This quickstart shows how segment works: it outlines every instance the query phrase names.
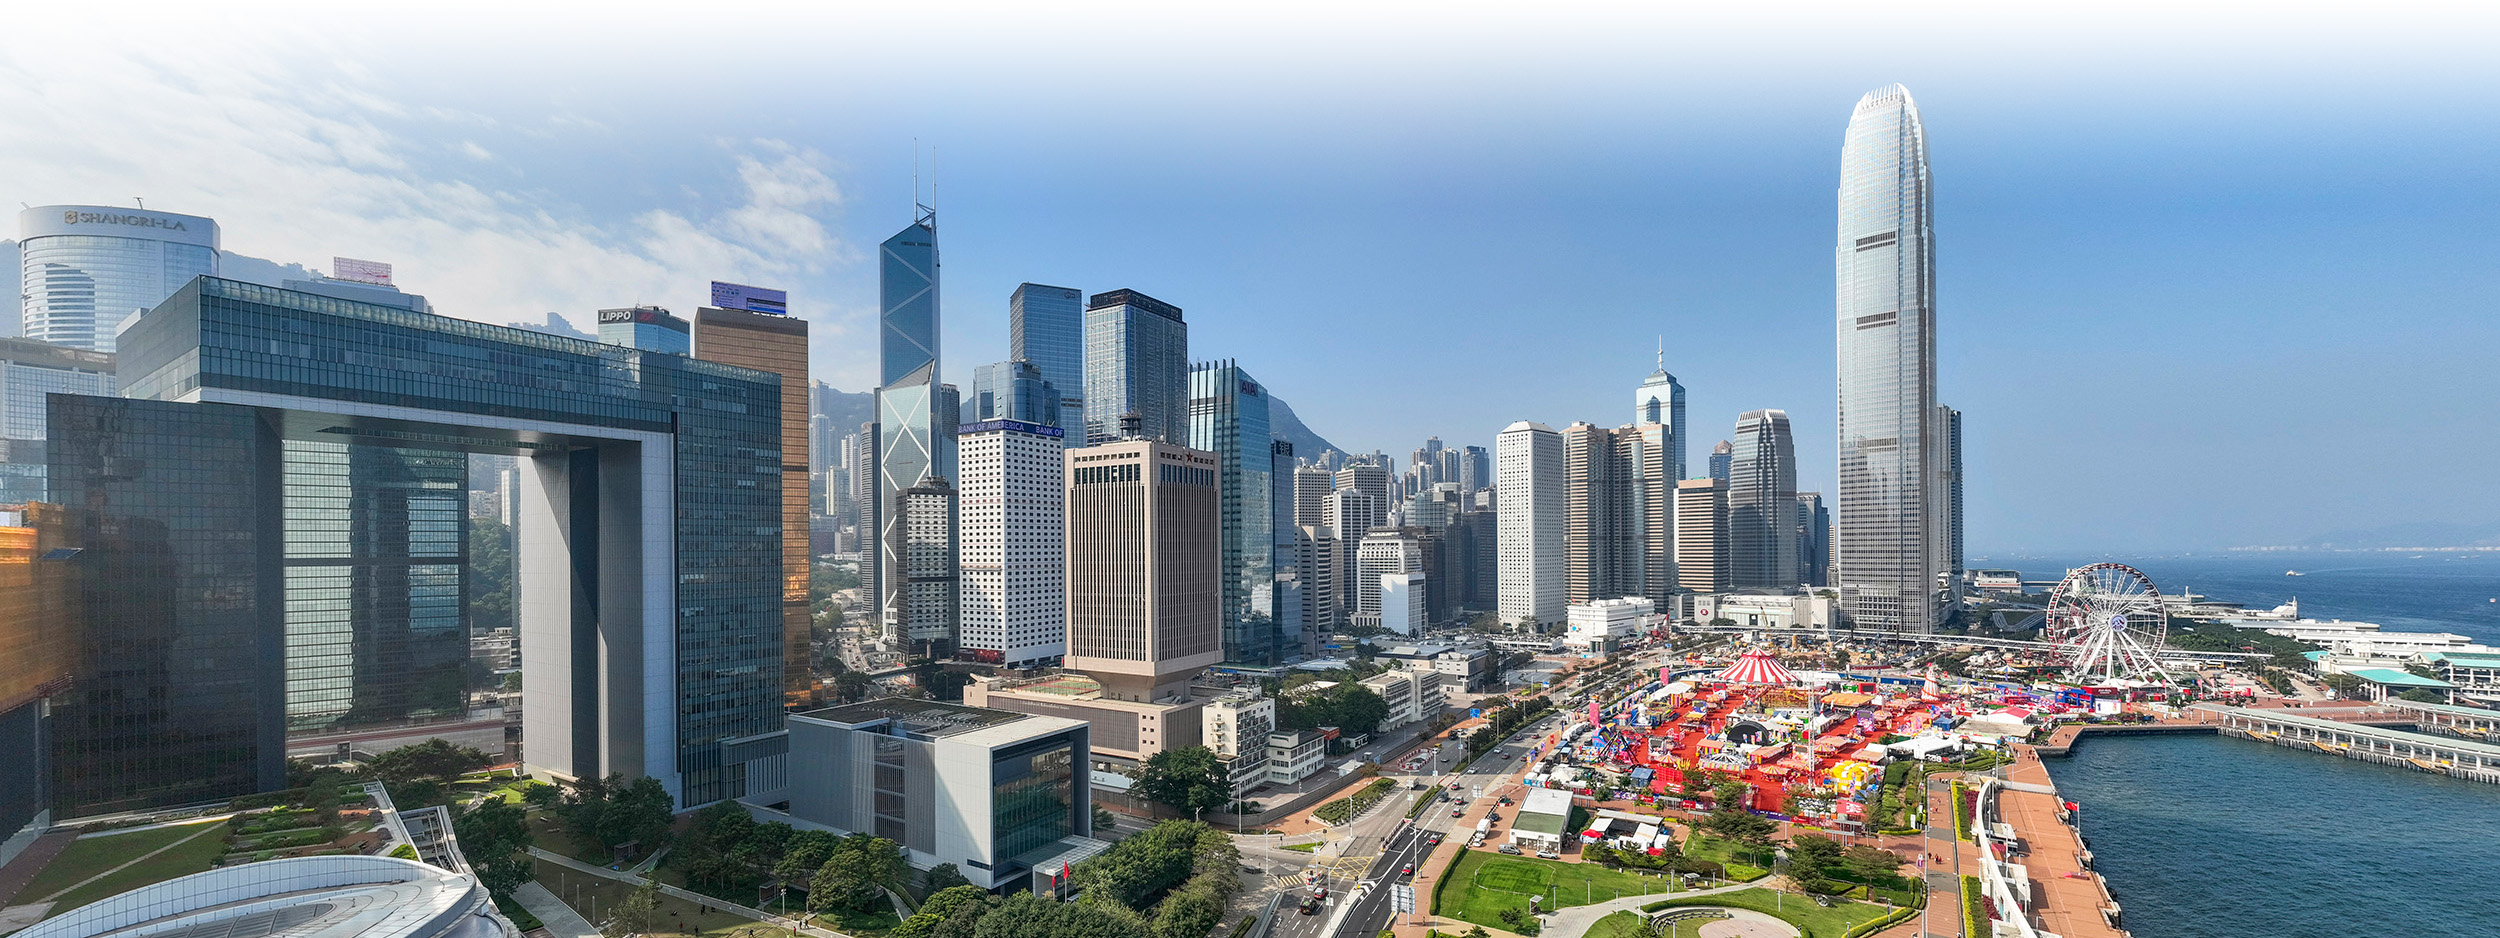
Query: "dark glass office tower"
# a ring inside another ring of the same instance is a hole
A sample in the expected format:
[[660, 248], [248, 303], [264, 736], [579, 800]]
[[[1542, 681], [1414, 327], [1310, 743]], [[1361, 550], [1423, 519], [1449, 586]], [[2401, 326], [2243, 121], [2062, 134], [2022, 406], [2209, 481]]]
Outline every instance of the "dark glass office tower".
[[1189, 446], [1217, 454], [1221, 517], [1219, 537], [1223, 646], [1227, 662], [1273, 665], [1277, 656], [1273, 601], [1273, 485], [1269, 404], [1261, 385], [1231, 359], [1200, 364], [1190, 372]]
[[[1009, 359], [1029, 361], [1059, 394], [1059, 421], [1046, 424], [1081, 431], [1085, 426], [1085, 336], [1083, 295], [1073, 288], [1023, 283], [1011, 295], [1009, 307]], [[1032, 421], [1021, 417], [1005, 418]]]
[[1188, 332], [1181, 308], [1133, 290], [1121, 289], [1090, 297], [1086, 313], [1085, 416], [1088, 440], [1097, 444], [1121, 438], [1124, 418], [1135, 415], [1143, 438], [1180, 445], [1189, 438], [1189, 379]]
[[248, 407], [57, 395], [50, 399], [52, 497], [66, 510], [66, 542], [48, 552], [74, 571], [60, 583], [77, 617], [71, 626], [72, 663], [66, 686], [53, 693], [52, 755], [55, 818], [68, 818], [211, 800], [284, 787], [284, 620], [279, 557], [282, 450], [276, 414]]
[[[176, 649], [182, 668], [151, 674], [146, 655], [95, 660], [72, 679], [114, 696], [92, 706], [138, 707], [129, 689], [161, 684], [160, 699], [250, 697], [252, 734], [220, 722], [216, 735], [177, 726], [227, 713], [205, 703], [157, 717], [162, 729], [123, 733], [146, 720], [117, 710], [81, 743], [61, 735], [71, 757], [140, 739], [210, 752], [193, 761], [212, 770], [224, 760], [267, 772], [191, 770], [201, 781], [143, 791], [77, 792], [75, 763], [64, 758], [60, 800], [126, 808], [233, 796], [276, 781], [291, 676], [310, 694], [315, 670], [287, 671], [284, 643], [338, 629], [335, 619], [287, 622], [293, 598], [348, 603], [347, 668], [404, 673], [376, 697], [352, 680], [344, 712], [427, 706], [427, 639], [455, 585], [437, 577], [458, 521], [438, 517], [438, 487], [463, 453], [516, 456], [524, 692], [525, 763], [558, 776], [647, 775], [662, 779], [684, 808], [782, 786], [781, 379], [752, 369], [211, 278], [196, 279], [122, 334], [126, 401], [54, 395], [52, 474], [71, 510], [89, 511], [97, 540], [86, 548], [89, 642], [129, 634]], [[343, 553], [311, 536], [343, 512], [349, 537]]]

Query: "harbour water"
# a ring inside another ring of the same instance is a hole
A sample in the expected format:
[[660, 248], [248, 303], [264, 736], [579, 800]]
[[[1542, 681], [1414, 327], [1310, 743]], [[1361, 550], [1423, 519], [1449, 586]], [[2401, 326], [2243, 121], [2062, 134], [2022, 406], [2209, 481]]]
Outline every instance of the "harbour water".
[[2356, 935], [2481, 936], [2500, 934], [2500, 788], [2408, 770], [2217, 736], [2092, 737], [2048, 768], [2064, 796], [2082, 804], [2081, 829], [2124, 913], [2123, 925], [2138, 938], [2349, 938]]
[[[2345, 938], [2356, 935], [2484, 936], [2500, 934], [2500, 787], [2220, 736], [2093, 737], [2048, 767], [2065, 796], [2082, 804], [2081, 824], [2100, 869], [2125, 911], [2124, 925], [2138, 938]], [[2492, 552], [2350, 553], [2237, 552], [2113, 557], [2001, 556], [1971, 565], [2012, 567], [2029, 579], [2053, 579], [2070, 567], [2107, 558], [2137, 566], [2167, 593], [2185, 589], [2219, 600], [2265, 609], [2297, 596], [2304, 616], [2376, 622], [2390, 630], [2455, 632], [2500, 645], [2500, 555]]]
[[[2484, 644], [2500, 644], [2500, 588], [2500, 551], [2454, 552], [2249, 552], [2091, 556], [2064, 554], [2000, 554], [1968, 562], [1976, 568], [2004, 567], [2019, 570], [2026, 580], [2054, 580], [2067, 569], [2102, 560], [2121, 561], [2144, 571], [2165, 594], [2187, 589], [2213, 599], [2265, 610], [2297, 596], [2304, 617], [2375, 622], [2392, 631], [2444, 631], [2467, 635]], [[2300, 571], [2301, 577], [2285, 576], [2287, 570]]]

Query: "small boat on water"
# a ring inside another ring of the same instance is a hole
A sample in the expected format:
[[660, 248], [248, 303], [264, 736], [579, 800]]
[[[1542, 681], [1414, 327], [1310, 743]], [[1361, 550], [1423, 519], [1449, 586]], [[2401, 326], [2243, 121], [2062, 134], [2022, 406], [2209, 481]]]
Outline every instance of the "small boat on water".
[[2284, 575], [2291, 577], [2295, 577], [2304, 576], [2301, 572], [2294, 570], [2287, 570]]

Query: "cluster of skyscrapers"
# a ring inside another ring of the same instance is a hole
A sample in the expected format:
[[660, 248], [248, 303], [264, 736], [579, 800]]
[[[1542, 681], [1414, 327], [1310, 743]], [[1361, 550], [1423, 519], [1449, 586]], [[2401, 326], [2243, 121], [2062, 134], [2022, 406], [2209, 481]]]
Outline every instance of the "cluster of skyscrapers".
[[1907, 91], [1892, 85], [1864, 96], [1850, 122], [1843, 147], [1836, 257], [1839, 478], [1836, 523], [1819, 492], [1799, 492], [1791, 426], [1786, 412], [1766, 408], [1740, 414], [1732, 437], [1712, 448], [1704, 474], [1686, 478], [1684, 392], [1663, 365], [1637, 390], [1635, 421], [1612, 430], [1581, 422], [1561, 430], [1525, 420], [1502, 430], [1497, 444], [1501, 615], [1506, 622], [1557, 623], [1570, 605], [1637, 596], [1667, 607], [1679, 596], [1835, 587], [1842, 612], [1862, 630], [1925, 632], [1958, 606], [1962, 566], [1959, 412], [1936, 403], [1933, 226], [1924, 132]]
[[[558, 776], [653, 775], [686, 806], [793, 791], [793, 712], [817, 702], [810, 604], [812, 519], [826, 515], [859, 561], [869, 637], [893, 659], [984, 672], [966, 698], [990, 710], [847, 711], [805, 724], [803, 734], [908, 734], [1000, 745], [1050, 737], [1059, 755], [1018, 764], [1065, 787], [1090, 758], [1135, 759], [1200, 740], [1220, 751], [1242, 787], [1312, 769], [1318, 741], [1274, 730], [1273, 703], [1198, 683], [1209, 667], [1270, 668], [1323, 654], [1332, 635], [1418, 634], [1475, 610], [1549, 627], [1643, 607], [1709, 619], [1744, 596], [1807, 598], [1827, 586], [1860, 629], [1925, 631], [1954, 605], [1960, 567], [1960, 415], [1935, 401], [1932, 223], [1923, 134], [1908, 94], [1892, 86], [1863, 99], [1845, 137], [1836, 259], [1839, 390], [1838, 504], [1799, 490], [1789, 415], [1749, 409], [1694, 473], [1684, 390], [1659, 357], [1625, 425], [1512, 423], [1490, 449], [1429, 441], [1406, 457], [1293, 452], [1271, 392], [1235, 359], [1192, 360], [1184, 310], [1148, 294], [1023, 283], [1008, 299], [1009, 360], [973, 368], [969, 392], [943, 382], [938, 219], [927, 207], [879, 248], [878, 385], [861, 421], [836, 425], [829, 389], [808, 381], [807, 327], [779, 292], [723, 282], [690, 318], [651, 305], [598, 310], [596, 339], [449, 318], [392, 284], [389, 266], [339, 258], [329, 275], [265, 285], [220, 278], [217, 224], [208, 218], [91, 206], [51, 206], [21, 214], [25, 338], [0, 342], [0, 748], [44, 757], [10, 761], [0, 782], [0, 830], [48, 812], [81, 815], [200, 801], [281, 786], [287, 753], [413, 729], [526, 741], [524, 762]], [[518, 602], [500, 646], [474, 630], [476, 533], [490, 518], [507, 532]], [[1412, 720], [1438, 707], [1442, 672], [1480, 682], [1483, 663], [1435, 649], [1372, 685]], [[525, 679], [491, 714], [476, 673], [488, 646]], [[1045, 853], [1087, 824], [1048, 817], [1017, 841]]]

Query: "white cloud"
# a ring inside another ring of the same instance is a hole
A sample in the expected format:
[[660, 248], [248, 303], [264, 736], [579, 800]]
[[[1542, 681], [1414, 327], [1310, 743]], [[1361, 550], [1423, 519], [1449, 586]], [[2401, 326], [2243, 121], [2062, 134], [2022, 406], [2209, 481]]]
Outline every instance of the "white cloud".
[[[578, 206], [527, 188], [526, 173], [509, 171], [517, 153], [488, 150], [499, 122], [464, 110], [394, 97], [312, 35], [276, 33], [212, 44], [214, 55], [180, 42], [66, 43], [0, 37], [0, 123], [12, 145], [0, 150], [1, 197], [33, 203], [121, 203], [136, 195], [159, 209], [216, 217], [228, 251], [278, 260], [317, 263], [335, 254], [393, 261], [406, 288], [427, 294], [444, 314], [497, 323], [539, 319], [551, 309], [579, 321], [595, 308], [651, 301], [683, 310], [702, 303], [712, 278], [787, 285], [852, 258], [823, 220], [843, 204], [823, 154], [773, 139], [721, 141], [717, 158], [681, 182], [701, 197], [638, 210], [629, 205]], [[554, 114], [533, 123], [561, 153], [568, 137], [596, 137], [606, 146], [609, 129], [578, 116]], [[852, 330], [844, 315], [814, 315], [819, 348]], [[854, 366], [818, 370], [829, 379], [861, 383]], [[542, 176], [571, 168], [540, 166]], [[438, 171], [428, 164], [455, 153]]]

